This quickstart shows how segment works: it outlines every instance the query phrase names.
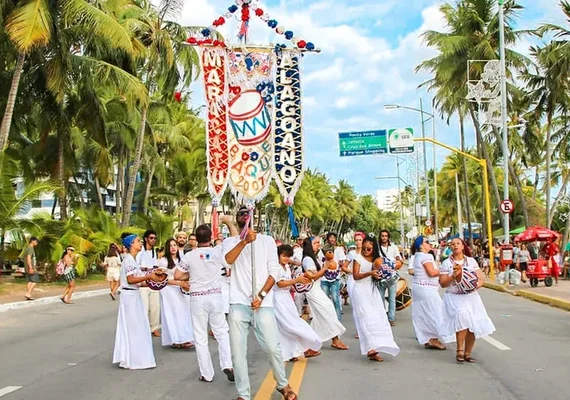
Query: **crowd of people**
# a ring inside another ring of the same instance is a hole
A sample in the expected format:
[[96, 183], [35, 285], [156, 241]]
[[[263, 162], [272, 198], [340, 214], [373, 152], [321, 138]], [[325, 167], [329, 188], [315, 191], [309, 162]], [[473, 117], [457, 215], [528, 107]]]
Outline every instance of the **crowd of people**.
[[[249, 229], [252, 214], [247, 207], [240, 207], [234, 221], [226, 216], [221, 219], [230, 229], [230, 237], [213, 237], [209, 225], [198, 226], [192, 236], [196, 241], [189, 245], [186, 234], [182, 232], [167, 240], [161, 255], [156, 247], [156, 232], [149, 230], [141, 237], [127, 233], [122, 236], [123, 258], [119, 246], [112, 245], [105, 260], [108, 275], [114, 278], [119, 274], [119, 284], [111, 284], [110, 295], [114, 300], [120, 289], [120, 297], [113, 362], [126, 369], [143, 369], [156, 367], [151, 336], [160, 336], [162, 345], [180, 349], [195, 348], [201, 382], [212, 382], [215, 374], [208, 343], [210, 334], [217, 342], [220, 368], [229, 381], [235, 382], [238, 400], [249, 400], [251, 396], [247, 359], [249, 330], [253, 328], [255, 336], [270, 363], [277, 389], [287, 400], [298, 398], [289, 385], [284, 362], [320, 356], [323, 344], [330, 342], [331, 348], [341, 351], [350, 350], [341, 337], [347, 332], [343, 322], [343, 308], [350, 304], [361, 355], [374, 362], [383, 362], [382, 355], [398, 356], [400, 349], [391, 330], [396, 322], [396, 287], [404, 260], [398, 247], [390, 242], [390, 233], [384, 230], [378, 235], [356, 232], [353, 245], [348, 250], [338, 244], [336, 234], [331, 232], [322, 238], [301, 233], [291, 245]], [[476, 339], [491, 334], [495, 329], [477, 292], [483, 282], [482, 271], [461, 239], [451, 240], [452, 253], [441, 265], [432, 257], [430, 241], [420, 235], [412, 244], [412, 323], [418, 342], [429, 350], [445, 350], [448, 343], [457, 342], [456, 362], [474, 363], [473, 348]], [[439, 295], [439, 288], [445, 288], [443, 299]]]

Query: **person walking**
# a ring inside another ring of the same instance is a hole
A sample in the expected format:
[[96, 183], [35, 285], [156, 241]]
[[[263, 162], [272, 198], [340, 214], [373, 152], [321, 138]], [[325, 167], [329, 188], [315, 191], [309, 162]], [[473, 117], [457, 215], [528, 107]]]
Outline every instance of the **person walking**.
[[110, 296], [114, 302], [115, 301], [117, 292], [120, 286], [120, 270], [121, 260], [119, 251], [118, 246], [113, 242], [109, 247], [108, 253], [104, 259], [103, 265], [106, 269], [106, 279], [110, 285]]
[[64, 251], [60, 260], [63, 261], [64, 269], [62, 277], [67, 283], [63, 296], [59, 299], [66, 304], [72, 304], [71, 299], [75, 286], [75, 280], [77, 273], [74, 265], [73, 254], [75, 250], [72, 246], [68, 246]]
[[25, 299], [30, 301], [35, 300], [32, 296], [32, 293], [39, 282], [39, 276], [37, 272], [37, 262], [36, 258], [35, 249], [39, 243], [38, 237], [32, 236], [29, 241], [29, 243], [23, 254], [24, 260], [25, 275], [27, 282], [27, 288], [25, 296]]
[[[138, 261], [142, 274], [147, 273], [158, 266], [158, 252], [155, 247], [157, 239], [157, 235], [156, 231], [149, 229], [144, 232], [143, 239], [143, 249], [137, 254], [137, 263]], [[160, 293], [147, 287], [141, 287], [140, 292], [145, 310], [149, 317], [150, 327], [152, 334], [157, 337], [161, 336], [159, 329], [160, 329]]]
[[[386, 230], [380, 230], [380, 237], [379, 250], [382, 257], [387, 258], [394, 262], [396, 271], [400, 269], [403, 264], [400, 253], [397, 246], [390, 242], [390, 233]], [[391, 326], [395, 326], [396, 314], [396, 299], [397, 285], [396, 282], [388, 286], [382, 285], [380, 291], [382, 301], [385, 302], [385, 292], [388, 291], [388, 319]]]
[[199, 381], [212, 382], [214, 375], [214, 369], [208, 343], [208, 324], [210, 324], [214, 336], [217, 342], [220, 368], [231, 382], [235, 380], [231, 356], [229, 332], [228, 324], [225, 318], [222, 290], [222, 277], [219, 273], [223, 264], [221, 247], [211, 247], [212, 232], [208, 225], [200, 225], [196, 229], [197, 248], [185, 254], [182, 262], [178, 265], [173, 278], [180, 281], [189, 281], [190, 295], [190, 307], [196, 353], [200, 375]]
[[128, 252], [122, 262], [121, 269], [121, 294], [120, 298], [113, 356], [113, 364], [118, 363], [120, 368], [131, 369], [146, 369], [156, 367], [148, 316], [145, 310], [138, 288], [150, 280], [158, 282], [161, 278], [154, 272], [147, 274], [140, 274], [140, 264], [134, 260], [142, 248], [142, 242], [136, 234], [124, 233], [122, 237], [122, 242]]
[[[279, 335], [273, 305], [274, 296], [271, 290], [281, 273], [275, 240], [270, 236], [259, 234], [248, 227], [252, 217], [247, 207], [241, 205], [236, 216], [236, 223], [242, 231], [242, 235], [225, 239], [222, 244], [223, 254], [223, 262], [226, 268], [231, 268], [229, 327], [232, 358], [234, 369], [236, 389], [238, 394], [237, 400], [251, 400], [251, 391], [247, 361], [247, 346], [249, 327], [253, 325], [256, 338], [269, 360], [277, 388], [286, 400], [296, 400], [297, 396], [288, 383], [279, 340]], [[255, 270], [256, 287], [252, 289], [252, 278]]]

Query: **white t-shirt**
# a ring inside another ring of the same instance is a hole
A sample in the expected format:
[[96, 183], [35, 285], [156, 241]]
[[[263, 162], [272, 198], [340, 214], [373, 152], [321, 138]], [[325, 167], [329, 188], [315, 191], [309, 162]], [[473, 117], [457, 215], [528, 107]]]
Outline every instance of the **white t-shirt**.
[[[230, 304], [234, 304], [251, 305], [252, 298], [252, 245], [247, 243], [233, 265], [230, 280]], [[273, 238], [266, 235], [258, 234], [256, 240], [253, 244], [255, 251], [256, 289], [256, 295], [261, 291], [270, 275], [277, 281], [280, 277], [282, 268], [278, 262], [277, 247]], [[222, 244], [223, 262], [224, 266], [229, 267], [230, 265], [226, 262], [225, 257], [240, 241], [239, 235], [225, 239]], [[273, 307], [273, 291], [269, 291], [266, 297], [262, 302], [261, 307]]]
[[[384, 255], [391, 260], [394, 261], [401, 258], [401, 256], [397, 246], [394, 244], [390, 243], [388, 247], [385, 247], [380, 244], [381, 255], [384, 256]], [[384, 254], [381, 254], [383, 250]]]
[[144, 271], [154, 268], [154, 267], [158, 266], [157, 252], [154, 248], [150, 250], [146, 250], [143, 248], [137, 255], [136, 260], [140, 267]]
[[222, 280], [221, 271], [223, 264], [222, 250], [220, 246], [214, 247], [199, 247], [185, 254], [184, 258], [177, 268], [182, 271], [189, 273], [190, 293], [199, 292], [203, 292], [214, 289], [221, 289], [221, 284]]
[[424, 264], [431, 263], [437, 270], [437, 266], [434, 259], [432, 255], [428, 253], [418, 252], [414, 255], [413, 266], [414, 276], [413, 283], [422, 285], [427, 286], [435, 286], [439, 287], [439, 277], [429, 277], [425, 269]]

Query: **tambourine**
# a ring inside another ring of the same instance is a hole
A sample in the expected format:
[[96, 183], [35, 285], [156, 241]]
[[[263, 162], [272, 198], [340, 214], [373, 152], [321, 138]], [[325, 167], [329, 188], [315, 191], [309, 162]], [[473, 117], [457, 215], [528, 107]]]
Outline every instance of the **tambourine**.
[[[313, 286], [314, 282], [312, 281], [308, 284], [295, 283], [293, 286], [293, 290], [297, 293], [305, 293], [311, 290]], [[302, 270], [300, 268], [293, 271], [293, 279], [295, 279], [303, 274]]]
[[464, 293], [468, 293], [472, 292], [476, 290], [479, 279], [476, 273], [466, 268], [461, 268], [461, 276], [460, 280], [457, 284], [458, 288]]
[[190, 295], [190, 291], [188, 291], [184, 290], [181, 286], [180, 289], [181, 293], [188, 296]]
[[168, 276], [162, 269], [158, 268], [154, 268], [148, 271], [147, 271], [146, 275], [150, 275], [154, 272], [156, 272], [160, 271], [161, 273], [157, 275], [163, 280], [157, 282], [152, 280], [150, 280], [146, 281], [147, 286], [151, 289], [157, 291], [162, 289], [168, 285]]

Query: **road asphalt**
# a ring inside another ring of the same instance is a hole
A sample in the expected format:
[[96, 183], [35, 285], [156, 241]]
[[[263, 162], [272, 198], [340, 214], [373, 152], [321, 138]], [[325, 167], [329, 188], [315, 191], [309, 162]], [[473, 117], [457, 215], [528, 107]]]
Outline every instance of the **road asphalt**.
[[[456, 365], [454, 344], [445, 351], [426, 350], [418, 344], [413, 333], [410, 308], [398, 313], [394, 334], [402, 352], [397, 357], [385, 356], [385, 363], [374, 363], [360, 355], [350, 308], [344, 307], [343, 322], [348, 329], [342, 340], [351, 347], [348, 351], [332, 350], [329, 343], [324, 343], [323, 354], [319, 357], [287, 365], [293, 386], [300, 386], [299, 398], [320, 400], [369, 399], [411, 399], [419, 397], [423, 400], [535, 399], [566, 400], [570, 397], [568, 378], [570, 359], [570, 313], [524, 299], [482, 288], [481, 294], [498, 331], [488, 341], [478, 340], [474, 354], [478, 364]], [[199, 374], [194, 350], [176, 350], [160, 347], [160, 338], [154, 338], [157, 369], [143, 371], [125, 371], [111, 364], [118, 302], [112, 302], [107, 295], [77, 300], [73, 305], [55, 304], [3, 312], [0, 316], [0, 398], [10, 400], [63, 400], [80, 398], [84, 400], [141, 400], [186, 398], [221, 400], [235, 398], [234, 388], [218, 370], [213, 384], [198, 382]], [[250, 338], [250, 370], [253, 393], [258, 392], [255, 400], [279, 399], [278, 394], [270, 395], [266, 379], [268, 364], [252, 334]], [[215, 360], [215, 342], [212, 338], [210, 345]]]

